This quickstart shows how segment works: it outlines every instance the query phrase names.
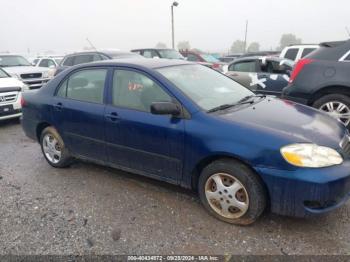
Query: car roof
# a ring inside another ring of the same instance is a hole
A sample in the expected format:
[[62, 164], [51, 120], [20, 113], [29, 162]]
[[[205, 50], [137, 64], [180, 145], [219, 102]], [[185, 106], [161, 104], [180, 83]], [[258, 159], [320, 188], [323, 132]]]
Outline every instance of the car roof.
[[183, 65], [187, 65], [196, 64], [198, 63], [189, 62], [184, 60], [172, 59], [154, 59], [148, 58], [150, 59], [142, 58], [123, 58], [121, 59], [116, 59], [99, 61], [80, 65], [78, 66], [85, 67], [90, 65], [93, 66], [128, 66], [141, 67], [151, 69], [174, 66]]
[[282, 61], [286, 61], [287, 63], [294, 64], [294, 61], [284, 58], [282, 58], [274, 56], [248, 56], [246, 57], [238, 58], [233, 61], [232, 64], [239, 62], [254, 60], [265, 59], [272, 61], [280, 62]]
[[134, 55], [134, 53], [126, 51], [112, 50], [90, 50], [92, 51], [88, 51], [74, 52], [66, 55], [66, 57], [71, 56], [86, 54], [94, 54], [98, 53], [103, 54], [110, 56], [123, 55], [130, 54]]

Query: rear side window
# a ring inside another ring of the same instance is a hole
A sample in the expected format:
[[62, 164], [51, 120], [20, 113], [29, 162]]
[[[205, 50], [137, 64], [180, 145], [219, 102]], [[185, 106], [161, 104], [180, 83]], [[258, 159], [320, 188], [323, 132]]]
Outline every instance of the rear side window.
[[305, 48], [302, 53], [301, 59], [302, 58], [309, 54], [315, 50], [315, 48]]
[[256, 62], [254, 61], [247, 61], [245, 62], [241, 62], [233, 64], [230, 65], [229, 71], [247, 72], [256, 72]]
[[68, 79], [63, 82], [58, 91], [57, 96], [64, 97], [76, 100], [95, 103], [103, 104], [103, 93], [106, 79], [107, 69], [89, 69], [87, 70], [82, 70], [71, 75], [70, 75]]
[[90, 54], [86, 55], [77, 55], [74, 60], [74, 65], [82, 64], [84, 63], [88, 63], [94, 61], [94, 56], [93, 54]]
[[296, 58], [298, 53], [298, 49], [296, 48], [290, 48], [292, 49], [288, 49], [284, 57], [286, 58], [294, 61]]
[[68, 56], [70, 57], [66, 57], [64, 60], [62, 65], [65, 66], [72, 66], [72, 64], [73, 66], [74, 56]]
[[345, 57], [344, 61], [350, 61], [350, 54], [346, 57]]

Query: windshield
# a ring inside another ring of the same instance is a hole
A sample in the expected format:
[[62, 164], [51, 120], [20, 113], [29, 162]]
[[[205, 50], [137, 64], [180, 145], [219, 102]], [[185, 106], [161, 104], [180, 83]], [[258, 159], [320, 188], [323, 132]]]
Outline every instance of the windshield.
[[233, 104], [248, 96], [254, 95], [251, 91], [224, 75], [216, 71], [201, 65], [180, 65], [182, 66], [177, 66], [161, 68], [156, 70], [159, 72], [174, 84], [198, 105], [202, 108], [207, 111], [224, 104]]
[[4, 56], [0, 56], [0, 67], [18, 66], [31, 66], [31, 65], [28, 60], [21, 56], [12, 56], [6, 55]]
[[5, 78], [10, 77], [6, 74], [8, 73], [5, 73], [1, 68], [0, 70], [0, 78]]
[[64, 58], [54, 58], [55, 62], [58, 64], [60, 64], [63, 59]]
[[169, 49], [167, 50], [158, 50], [159, 54], [160, 52], [161, 58], [174, 59], [184, 59], [184, 58], [178, 51]]
[[215, 58], [215, 57], [211, 55], [201, 54], [201, 56], [206, 62], [215, 63], [219, 62], [219, 60]]

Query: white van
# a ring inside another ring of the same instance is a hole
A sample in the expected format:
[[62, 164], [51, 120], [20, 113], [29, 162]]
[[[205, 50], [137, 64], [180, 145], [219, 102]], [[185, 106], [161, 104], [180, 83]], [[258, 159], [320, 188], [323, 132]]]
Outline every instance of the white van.
[[285, 58], [296, 62], [310, 53], [319, 48], [319, 45], [314, 45], [308, 44], [310, 45], [292, 45], [284, 48], [281, 53], [280, 56], [280, 58]]

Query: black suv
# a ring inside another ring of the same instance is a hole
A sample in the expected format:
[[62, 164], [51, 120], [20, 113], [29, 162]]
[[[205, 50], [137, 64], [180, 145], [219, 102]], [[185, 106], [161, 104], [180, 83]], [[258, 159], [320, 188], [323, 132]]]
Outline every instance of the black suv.
[[132, 58], [143, 58], [143, 57], [137, 54], [131, 52], [115, 51], [89, 51], [87, 52], [78, 52], [67, 55], [63, 58], [60, 64], [57, 68], [55, 74], [56, 75], [58, 74], [67, 68], [75, 65], [92, 62], [96, 61], [107, 60], [115, 59]]
[[283, 98], [314, 107], [331, 115], [344, 123], [345, 126], [350, 127], [350, 40], [346, 41], [330, 42], [320, 44], [320, 48], [314, 51], [297, 63], [294, 68], [290, 78], [289, 85], [283, 91]]

